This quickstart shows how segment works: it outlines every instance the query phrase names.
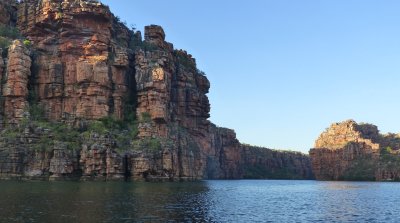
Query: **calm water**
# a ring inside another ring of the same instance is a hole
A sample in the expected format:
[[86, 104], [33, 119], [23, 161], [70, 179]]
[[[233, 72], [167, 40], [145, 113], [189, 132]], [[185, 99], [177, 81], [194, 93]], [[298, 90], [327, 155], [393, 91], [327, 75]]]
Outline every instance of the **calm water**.
[[71, 182], [0, 182], [0, 222], [400, 222], [400, 183], [330, 182], [304, 181], [280, 181], [242, 180], [240, 181], [210, 181], [191, 183], [103, 183], [87, 182], [83, 183]]

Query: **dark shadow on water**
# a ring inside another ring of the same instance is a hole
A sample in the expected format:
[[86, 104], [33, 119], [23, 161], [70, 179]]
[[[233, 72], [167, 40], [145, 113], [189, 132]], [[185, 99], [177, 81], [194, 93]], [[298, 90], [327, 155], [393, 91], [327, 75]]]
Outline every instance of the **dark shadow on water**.
[[181, 222], [206, 222], [208, 217], [207, 193], [208, 189], [205, 182], [185, 183], [155, 183], [89, 182], [0, 182], [1, 197], [0, 202], [0, 222], [133, 222], [164, 222], [168, 220], [173, 220]]

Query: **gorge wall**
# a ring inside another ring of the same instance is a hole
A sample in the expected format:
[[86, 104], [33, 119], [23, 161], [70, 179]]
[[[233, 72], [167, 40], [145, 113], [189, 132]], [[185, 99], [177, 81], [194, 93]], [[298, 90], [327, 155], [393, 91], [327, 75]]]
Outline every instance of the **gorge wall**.
[[144, 40], [140, 31], [130, 30], [113, 15], [107, 6], [92, 0], [26, 0], [19, 3], [12, 1], [2, 1], [0, 24], [12, 30], [15, 24], [20, 34], [17, 38], [5, 33], [2, 38], [11, 43], [7, 47], [3, 47], [0, 60], [1, 95], [0, 100], [0, 178], [45, 179], [117, 180], [122, 179], [145, 180], [187, 180], [210, 179], [265, 178], [294, 179], [312, 179], [310, 158], [302, 153], [277, 151], [243, 145], [238, 141], [233, 130], [217, 127], [208, 120], [210, 107], [207, 95], [210, 84], [204, 73], [197, 69], [195, 59], [185, 51], [174, 49], [173, 45], [165, 41], [165, 33], [160, 26], [153, 25], [145, 27]]
[[400, 180], [400, 135], [396, 134], [390, 134], [382, 135], [376, 126], [369, 124], [358, 124], [352, 120], [332, 124], [326, 131], [322, 133], [316, 141], [314, 148], [310, 150], [310, 155], [312, 162], [312, 166], [316, 179], [321, 180], [375, 180], [379, 181], [386, 180]]

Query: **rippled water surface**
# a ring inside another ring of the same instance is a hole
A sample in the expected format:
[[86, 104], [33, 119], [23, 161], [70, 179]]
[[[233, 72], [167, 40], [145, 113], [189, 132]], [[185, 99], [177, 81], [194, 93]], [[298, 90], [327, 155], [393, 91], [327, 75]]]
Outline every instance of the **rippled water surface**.
[[294, 181], [241, 180], [239, 181], [208, 181], [192, 183], [148, 183], [58, 182], [0, 182], [0, 222], [400, 222], [400, 183], [336, 182]]

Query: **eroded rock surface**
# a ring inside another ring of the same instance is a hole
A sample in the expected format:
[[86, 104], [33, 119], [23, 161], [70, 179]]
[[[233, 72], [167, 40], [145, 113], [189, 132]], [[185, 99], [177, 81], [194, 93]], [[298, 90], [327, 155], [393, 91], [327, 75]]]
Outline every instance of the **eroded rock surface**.
[[313, 169], [316, 179], [323, 180], [399, 180], [400, 156], [398, 154], [400, 136], [393, 134], [381, 135], [377, 127], [370, 124], [357, 124], [353, 119], [339, 123], [334, 123], [324, 132], [320, 136], [315, 143], [315, 148], [310, 150], [310, 155]]
[[53, 120], [59, 120], [68, 117], [91, 119], [97, 119], [112, 114], [122, 119], [123, 98], [129, 94], [128, 89], [133, 86], [133, 71], [128, 60], [131, 55], [126, 47], [130, 38], [130, 32], [116, 20], [107, 7], [95, 1], [46, 1], [26, 1], [19, 5], [18, 16], [18, 26], [23, 34], [30, 40], [35, 47], [37, 53], [34, 58], [35, 62], [35, 78], [33, 82], [38, 101], [45, 109], [47, 117]]
[[[246, 177], [312, 179], [308, 157], [300, 153], [282, 152], [240, 145], [233, 130], [217, 127], [209, 121], [210, 104], [207, 95], [210, 84], [204, 73], [197, 69], [195, 59], [185, 51], [174, 49], [173, 45], [165, 40], [166, 35], [162, 27], [154, 25], [146, 26], [143, 41], [140, 33], [128, 29], [111, 13], [108, 7], [96, 1], [72, 0], [59, 1], [53, 0], [29, 0], [16, 4], [18, 11], [17, 26], [29, 44], [25, 46], [19, 41], [15, 42], [0, 65], [5, 83], [2, 87], [4, 102], [0, 114], [4, 114], [6, 123], [13, 123], [17, 128], [11, 129], [2, 127], [0, 149], [0, 176], [4, 178], [14, 177], [21, 178], [108, 180], [132, 179], [137, 180], [169, 180], [230, 179]], [[87, 130], [90, 123], [101, 124], [104, 119], [134, 127], [116, 131], [110, 127], [105, 131], [99, 127]], [[42, 119], [50, 123], [60, 123], [77, 132], [74, 140], [64, 136], [54, 127], [48, 128]], [[42, 108], [45, 116], [39, 119], [33, 114], [42, 111], [33, 109]]]
[[6, 25], [6, 26], [10, 25], [14, 25], [16, 22], [16, 18], [17, 4], [15, 0], [1, 0], [0, 3], [0, 25]]
[[7, 123], [15, 124], [24, 117], [24, 112], [27, 112], [29, 106], [27, 101], [29, 92], [28, 91], [28, 81], [31, 74], [31, 61], [30, 52], [24, 44], [20, 40], [15, 40], [11, 46], [9, 47], [8, 54], [7, 72], [3, 79], [4, 84], [2, 88], [2, 94], [4, 102], [4, 112]]

